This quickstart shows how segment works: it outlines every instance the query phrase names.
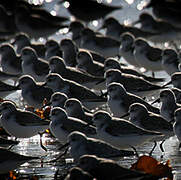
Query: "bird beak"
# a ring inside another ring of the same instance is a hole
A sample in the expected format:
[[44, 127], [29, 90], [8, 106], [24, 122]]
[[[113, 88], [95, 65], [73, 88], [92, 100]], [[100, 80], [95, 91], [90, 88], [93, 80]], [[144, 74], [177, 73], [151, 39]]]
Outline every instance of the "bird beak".
[[160, 98], [157, 99], [150, 104], [152, 105], [156, 103], [160, 103]]
[[46, 82], [41, 85], [43, 87], [47, 86], [47, 82]]
[[19, 83], [16, 87], [18, 90], [21, 90], [20, 85]]
[[104, 82], [105, 80], [105, 78], [102, 79], [95, 84], [97, 85]]
[[136, 21], [131, 23], [132, 25], [136, 25], [136, 24], [140, 23], [140, 20], [138, 20]]
[[129, 111], [128, 113], [127, 113], [120, 117], [120, 118], [124, 118], [130, 115]]
[[67, 143], [60, 147], [58, 150], [61, 150], [65, 148], [71, 144], [68, 142]]
[[11, 44], [14, 46], [16, 44], [16, 40], [13, 40]]
[[47, 103], [41, 107], [42, 109], [46, 107], [46, 106], [50, 106], [52, 103], [53, 102], [49, 102]]
[[99, 31], [106, 28], [105, 25], [103, 25], [96, 30]]
[[173, 81], [169, 81], [169, 82], [162, 86], [162, 88], [165, 88], [166, 86], [171, 84], [172, 82]]

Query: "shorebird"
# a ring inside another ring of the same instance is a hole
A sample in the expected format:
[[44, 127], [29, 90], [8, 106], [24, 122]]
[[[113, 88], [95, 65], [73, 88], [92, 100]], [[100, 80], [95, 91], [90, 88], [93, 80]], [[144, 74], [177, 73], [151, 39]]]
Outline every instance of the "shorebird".
[[96, 33], [92, 30], [88, 28], [86, 28], [81, 31], [81, 48], [82, 48], [94, 51], [99, 53], [105, 57], [111, 57], [120, 56], [119, 52], [120, 42], [112, 38], [100, 35], [96, 35]]
[[137, 102], [145, 105], [149, 111], [159, 114], [160, 112], [161, 111], [157, 108], [153, 106], [152, 106], [148, 103], [139, 97], [133, 94], [127, 92], [123, 86], [120, 83], [116, 83], [114, 82], [108, 85], [110, 86], [107, 87], [108, 95], [108, 100], [107, 102], [109, 107], [111, 111], [115, 117], [121, 117], [128, 113], [129, 107], [130, 105]]
[[22, 74], [21, 62], [22, 62], [21, 58], [19, 55], [18, 57], [14, 49], [14, 48], [11, 44], [7, 43], [3, 44], [0, 47], [1, 62], [1, 66], [3, 71], [4, 72], [12, 74], [18, 75]]
[[143, 173], [139, 171], [132, 170], [128, 168], [126, 168], [118, 164], [116, 161], [104, 158], [98, 158], [97, 156], [93, 155], [84, 155], [82, 156], [81, 156], [78, 163], [78, 167], [82, 168], [84, 171], [88, 172], [96, 178], [100, 180], [105, 180], [116, 179], [114, 180], [123, 179], [121, 180], [132, 179], [148, 179], [152, 177], [152, 175]]
[[75, 161], [79, 161], [77, 160], [83, 155], [87, 155], [85, 154], [91, 155], [95, 155], [99, 157], [110, 158], [122, 157], [126, 156], [130, 156], [134, 155], [134, 152], [132, 151], [124, 150], [120, 150], [103, 141], [93, 138], [89, 138], [84, 134], [80, 132], [77, 131], [71, 132], [68, 137], [68, 143], [70, 146], [70, 153], [72, 157], [73, 157]]
[[149, 70], [153, 72], [155, 71], [159, 71], [163, 70], [161, 63], [161, 61], [162, 55], [161, 57], [162, 50], [158, 48], [155, 48], [149, 45], [147, 41], [143, 39], [139, 38], [135, 40], [134, 45], [134, 53], [135, 59], [140, 66], [145, 68], [145, 69]]
[[96, 125], [96, 129], [98, 138], [118, 148], [129, 148], [142, 145], [144, 143], [150, 140], [154, 137], [156, 136], [160, 136], [161, 134], [154, 131], [149, 131], [136, 126], [132, 123], [124, 119], [117, 118], [111, 117], [111, 116], [108, 112], [104, 111], [99, 111], [94, 114], [94, 115], [92, 119], [94, 125]]
[[10, 135], [15, 137], [18, 138], [28, 138], [36, 135], [43, 132], [44, 131], [49, 127], [49, 121], [41, 119], [39, 116], [29, 111], [24, 111], [16, 108], [16, 107], [12, 102], [8, 101], [4, 101], [0, 106], [0, 111], [2, 115], [1, 118], [1, 123], [3, 127]]
[[93, 114], [84, 107], [83, 106], [81, 102], [77, 99], [73, 98], [68, 98], [70, 99], [67, 99], [64, 106], [68, 116], [77, 118], [83, 121], [88, 123], [89, 124], [93, 123], [92, 122]]
[[127, 74], [134, 75], [140, 77], [141, 77], [146, 80], [150, 82], [163, 82], [164, 80], [164, 78], [156, 78], [149, 76], [148, 76], [143, 73], [139, 72], [140, 71], [135, 70], [135, 68], [128, 67], [121, 64], [120, 64], [119, 60], [118, 62], [115, 58], [107, 58], [104, 64], [104, 71], [101, 69], [98, 71], [102, 71], [101, 70], [104, 72], [106, 71], [110, 69], [115, 69], [120, 70], [122, 73]]
[[180, 72], [179, 67], [178, 67], [180, 62], [178, 56], [177, 52], [175, 50], [171, 49], [165, 49], [164, 51], [163, 49], [162, 56], [162, 61], [161, 59], [163, 70], [167, 72], [167, 74], [171, 76], [172, 74], [176, 72]]
[[21, 54], [21, 50], [25, 47], [28, 46], [34, 49], [36, 52], [38, 56], [39, 57], [44, 58], [45, 54], [45, 49], [46, 51], [44, 44], [40, 43], [31, 43], [31, 40], [29, 36], [27, 35], [29, 34], [24, 33], [20, 33], [16, 35], [15, 38], [14, 42], [12, 44], [16, 46], [17, 50], [16, 50], [18, 54]]
[[53, 73], [58, 73], [63, 78], [76, 82], [89, 88], [100, 89], [100, 90], [105, 89], [105, 83], [98, 84], [98, 82], [102, 81], [105, 78], [101, 77], [96, 77], [78, 70], [79, 69], [77, 69], [73, 67], [66, 67], [65, 63], [63, 59], [56, 56], [55, 56], [51, 58], [50, 58], [49, 62], [50, 72]]
[[78, 55], [77, 53], [77, 57], [76, 59], [77, 63], [76, 67], [81, 71], [85, 72], [93, 76], [103, 77], [105, 72], [100, 70], [104, 69], [104, 65], [101, 63], [94, 61], [93, 57], [92, 57], [91, 53], [90, 53], [87, 51], [79, 51]]
[[33, 77], [36, 81], [42, 82], [44, 81], [46, 76], [48, 75], [49, 71], [49, 66], [47, 62], [44, 59], [38, 58], [37, 54], [35, 50], [29, 47], [26, 47], [22, 49], [21, 57], [22, 59], [22, 65], [21, 63], [23, 74], [25, 75], [29, 75]]
[[[78, 19], [79, 19], [83, 21], [87, 22], [100, 19], [103, 18], [110, 13], [116, 10], [118, 10], [122, 9], [122, 6], [112, 6], [107, 4], [101, 3], [99, 3], [95, 1], [89, 0], [85, 3], [85, 1], [83, 0], [79, 0], [75, 2], [74, 0], [67, 0], [69, 3], [69, 7], [67, 8], [70, 13]], [[66, 0], [64, 0], [60, 2], [62, 3]], [[78, 5], [82, 4], [81, 5], [81, 6]], [[94, 11], [94, 13], [91, 12]]]
[[134, 76], [136, 75], [126, 74], [123, 73], [119, 70], [115, 69], [111, 69], [105, 72], [106, 81], [106, 85], [107, 87], [110, 83], [115, 82], [122, 84], [127, 91], [134, 94], [138, 95], [142, 97], [149, 94], [149, 95], [158, 90], [164, 89], [163, 88], [163, 87], [159, 85], [154, 84], [146, 80], [145, 81], [142, 77]]
[[36, 82], [31, 76], [27, 75], [22, 75], [24, 76], [21, 76], [18, 83], [18, 87], [20, 87], [22, 92], [21, 93], [22, 96], [26, 103], [27, 101], [28, 105], [33, 106], [33, 107], [38, 108], [42, 107], [43, 103], [45, 99], [48, 101], [49, 101], [53, 92], [50, 88], [46, 87], [44, 87]]
[[84, 105], [90, 109], [92, 109], [106, 103], [107, 99], [99, 95], [98, 95], [90, 89], [77, 83], [76, 82], [65, 79], [62, 78], [59, 74], [55, 73], [52, 73], [47, 76], [45, 85], [49, 87], [54, 91], [52, 92], [60, 92], [64, 93], [70, 98], [76, 98], [80, 100], [83, 104]]
[[92, 137], [97, 137], [96, 132], [96, 128], [92, 126], [88, 126], [87, 123], [77, 118], [71, 117], [69, 117], [64, 109], [57, 107], [55, 107], [51, 110], [50, 115], [50, 119], [51, 121], [49, 127], [51, 132], [58, 140], [59, 141], [64, 144], [67, 140], [67, 136], [72, 132], [75, 131], [79, 131], [86, 134], [87, 136]]

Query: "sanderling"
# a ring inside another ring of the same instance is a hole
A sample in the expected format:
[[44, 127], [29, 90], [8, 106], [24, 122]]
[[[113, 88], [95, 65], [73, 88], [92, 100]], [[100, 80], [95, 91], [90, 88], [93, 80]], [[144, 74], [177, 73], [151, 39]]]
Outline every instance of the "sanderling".
[[145, 69], [150, 70], [154, 72], [155, 71], [159, 71], [163, 70], [161, 63], [161, 56], [162, 50], [158, 48], [155, 48], [149, 45], [147, 41], [143, 39], [139, 38], [137, 39], [135, 39], [134, 46], [134, 53], [135, 59], [139, 65], [145, 68]]
[[60, 48], [62, 51], [62, 56], [67, 66], [75, 67], [77, 63], [76, 62], [76, 55], [78, 51], [78, 48], [74, 42], [70, 39], [62, 39], [60, 43]]
[[151, 0], [146, 6], [146, 8], [148, 8], [152, 7], [152, 11], [154, 15], [158, 18], [167, 22], [168, 22], [174, 26], [181, 28], [181, 22], [179, 16], [180, 18], [180, 8], [181, 6], [179, 1], [172, 1], [158, 0], [160, 1], [155, 0]]
[[28, 104], [28, 105], [32, 106], [36, 108], [38, 108], [42, 107], [43, 103], [43, 102], [46, 98], [47, 101], [49, 101], [53, 92], [50, 88], [46, 87], [41, 87], [43, 86], [36, 83], [36, 82], [31, 76], [27, 75], [24, 75], [20, 77], [18, 87], [20, 87], [22, 91], [21, 93], [23, 98]]
[[[161, 115], [155, 114], [151, 112], [148, 112], [147, 108], [143, 105], [139, 103], [135, 103], [129, 106], [129, 120], [134, 124], [137, 126], [147, 130], [154, 131], [156, 131], [162, 133], [164, 136], [157, 137], [152, 139], [151, 141], [162, 141], [160, 145], [160, 149], [163, 153], [164, 151], [163, 144], [165, 141], [165, 140], [174, 135], [173, 131], [173, 127], [171, 123], [164, 119]], [[152, 150], [153, 151], [154, 147]]]
[[139, 23], [140, 25], [140, 29], [147, 32], [154, 33], [156, 34], [148, 39], [156, 42], [160, 42], [171, 41], [176, 40], [178, 39], [180, 35], [180, 31], [181, 29], [177, 28], [171, 24], [167, 22], [154, 19], [151, 14], [146, 13], [142, 13], [139, 17], [139, 19], [135, 22], [132, 23], [135, 24]]
[[173, 125], [173, 129], [175, 134], [178, 139], [180, 144], [179, 145], [179, 150], [181, 147], [181, 133], [180, 135], [181, 129], [181, 123], [180, 119], [181, 115], [181, 108], [178, 108], [174, 113], [174, 117], [175, 123]]
[[179, 63], [180, 63], [178, 57], [178, 55], [176, 51], [172, 49], [165, 49], [164, 51], [163, 49], [162, 56], [162, 64], [163, 70], [167, 72], [167, 74], [171, 76], [173, 73], [178, 72], [180, 71], [178, 67]]
[[104, 65], [101, 63], [94, 61], [93, 57], [92, 57], [91, 53], [90, 53], [87, 51], [81, 50], [77, 55], [76, 62], [77, 60], [77, 64], [76, 66], [79, 70], [90, 74], [94, 76], [103, 77], [104, 75]]
[[108, 95], [108, 100], [107, 102], [110, 109], [114, 116], [119, 117], [121, 117], [128, 113], [129, 107], [130, 105], [137, 102], [145, 105], [149, 111], [159, 114], [160, 110], [157, 108], [153, 106], [152, 106], [148, 103], [139, 97], [133, 94], [127, 92], [123, 86], [119, 83], [112, 83], [107, 87]]
[[92, 120], [93, 114], [89, 112], [85, 112], [85, 106], [84, 108], [82, 104], [78, 99], [72, 98], [71, 98], [67, 100], [66, 101], [64, 106], [68, 116], [77, 118], [86, 122], [89, 124], [93, 123], [92, 122]]
[[39, 116], [31, 112], [27, 111], [20, 110], [16, 108], [16, 107], [13, 103], [9, 101], [6, 101], [1, 104], [0, 105], [0, 111], [2, 115], [1, 118], [1, 123], [4, 129], [11, 135], [17, 138], [28, 138], [36, 135], [49, 128], [49, 121], [41, 119]]
[[164, 80], [164, 78], [155, 78], [150, 76], [146, 76], [146, 75], [140, 72], [139, 72], [133, 68], [127, 67], [120, 64], [119, 61], [118, 61], [114, 58], [107, 58], [104, 64], [104, 71], [106, 71], [110, 69], [115, 69], [119, 70], [124, 73], [127, 74], [129, 74], [144, 78], [146, 80], [152, 82], [163, 82]]
[[97, 137], [96, 130], [96, 128], [92, 126], [88, 126], [88, 124], [81, 120], [73, 117], [69, 117], [64, 109], [57, 107], [56, 107], [51, 110], [50, 117], [51, 121], [49, 127], [52, 134], [62, 143], [66, 143], [67, 139], [67, 137], [71, 132], [75, 131], [79, 131], [86, 134], [87, 136], [92, 137]]
[[18, 33], [20, 34], [16, 35], [14, 42], [12, 44], [16, 46], [17, 50], [16, 50], [18, 54], [21, 54], [21, 50], [25, 47], [28, 46], [34, 49], [36, 52], [38, 56], [38, 57], [42, 57], [42, 59], [45, 55], [45, 49], [46, 51], [44, 44], [38, 43], [31, 43], [30, 37], [26, 34], [24, 33]]
[[151, 177], [151, 175], [143, 173], [139, 171], [132, 170], [124, 167], [118, 164], [116, 161], [104, 158], [99, 158], [94, 155], [84, 155], [82, 156], [81, 156], [78, 162], [78, 167], [82, 168], [83, 170], [88, 172], [96, 178], [102, 180], [108, 180], [113, 179], [117, 180], [120, 179], [124, 180], [133, 179], [141, 179], [145, 177], [146, 180], [146, 177]]
[[52, 57], [51, 57], [49, 62], [50, 72], [52, 73], [56, 73], [60, 74], [63, 78], [70, 80], [71, 80], [85, 86], [89, 88], [100, 89], [105, 89], [105, 83], [98, 84], [98, 82], [102, 81], [105, 78], [97, 77], [93, 76], [86, 73], [80, 71], [76, 68], [72, 67], [66, 67], [65, 63], [63, 59], [56, 56]]
[[73, 33], [72, 34], [72, 39], [76, 44], [79, 48], [80, 46], [81, 41], [81, 37], [80, 33], [84, 28], [84, 24], [80, 21], [74, 21], [70, 23], [69, 28], [69, 32]]
[[122, 157], [126, 156], [130, 156], [134, 155], [134, 151], [120, 150], [105, 142], [104, 141], [93, 138], [89, 138], [84, 134], [80, 132], [76, 131], [73, 132], [68, 135], [68, 143], [70, 146], [70, 153], [71, 155], [74, 159], [76, 161], [83, 155], [89, 154], [90, 155], [95, 155], [99, 157], [110, 158]]
[[95, 180], [95, 178], [87, 172], [78, 167], [74, 167], [70, 169], [67, 175], [64, 180], [77, 180], [75, 179], [80, 180]]
[[26, 47], [22, 49], [21, 57], [22, 59], [22, 68], [23, 74], [31, 75], [36, 81], [40, 81], [41, 82], [45, 80], [46, 75], [48, 75], [49, 71], [49, 67], [48, 63], [44, 60], [38, 57], [35, 50], [29, 47]]
[[160, 113], [169, 123], [170, 121], [173, 122], [174, 120], [174, 114], [175, 110], [181, 107], [181, 105], [176, 103], [176, 98], [174, 94], [171, 89], [167, 89], [160, 92], [161, 107], [160, 112]]
[[52, 39], [50, 40], [48, 40], [45, 44], [46, 50], [45, 55], [45, 59], [49, 61], [49, 57], [50, 58], [54, 56], [57, 56], [62, 57], [62, 52], [60, 48], [60, 46], [58, 42]]
[[32, 16], [31, 12], [26, 6], [22, 5], [23, 6], [19, 6], [16, 10], [15, 17], [15, 22], [17, 27], [19, 31], [26, 33], [31, 37], [36, 38], [43, 37], [47, 37], [62, 28], [66, 27], [68, 27], [63, 25], [54, 23], [52, 21], [48, 21], [48, 20], [39, 16]]
[[141, 13], [138, 20], [132, 23], [135, 24], [139, 23], [140, 25], [140, 29], [142, 29], [144, 31], [155, 33], [162, 33], [160, 34], [171, 32], [175, 32], [175, 33], [179, 30], [181, 29], [177, 28], [171, 24], [165, 21], [158, 20], [153, 18], [153, 16], [151, 14], [144, 12], [142, 13]]
[[[100, 19], [103, 18], [110, 13], [116, 10], [118, 10], [122, 9], [122, 6], [112, 6], [107, 4], [95, 2], [91, 0], [88, 0], [86, 3], [82, 0], [76, 1], [76, 2], [72, 0], [67, 0], [70, 5], [68, 8], [67, 8], [70, 13], [78, 19], [88, 22], [94, 20]], [[94, 13], [92, 13], [92, 10], [94, 10]], [[79, 6], [81, 3], [81, 7]], [[61, 1], [64, 2], [65, 0]]]
[[123, 33], [128, 32], [132, 33], [135, 37], [139, 37], [148, 38], [155, 35], [155, 33], [147, 32], [143, 31], [140, 29], [136, 27], [129, 26], [123, 25], [125, 24], [121, 24], [113, 17], [108, 17], [103, 23], [103, 24], [102, 28], [106, 28], [106, 35], [112, 37], [116, 39], [120, 39], [119, 38], [122, 34]]
[[133, 53], [134, 51], [134, 42], [135, 38], [131, 33], [125, 32], [127, 33], [123, 33], [120, 38], [121, 38], [120, 53], [120, 54], [124, 59], [126, 61], [131, 65], [138, 67], [140, 66], [137, 61], [136, 61]]
[[130, 122], [126, 120], [117, 118], [111, 117], [109, 113], [105, 111], [99, 111], [94, 114], [92, 120], [96, 128], [98, 138], [118, 148], [129, 148], [133, 147], [138, 146], [151, 139], [155, 136], [159, 136], [162, 134], [155, 132], [146, 130], [136, 126]]
[[112, 38], [104, 36], [98, 35], [92, 30], [88, 28], [86, 28], [81, 31], [81, 48], [83, 48], [94, 51], [99, 53], [105, 57], [111, 57], [120, 56], [119, 52], [120, 42]]
[[159, 85], [157, 85], [145, 80], [141, 77], [135, 76], [136, 75], [126, 74], [123, 73], [119, 70], [115, 69], [111, 69], [107, 71], [106, 71], [105, 75], [106, 79], [106, 85], [107, 87], [110, 83], [115, 82], [119, 83], [123, 85], [127, 91], [137, 95], [142, 96], [142, 97], [146, 95], [151, 94], [157, 90], [163, 89], [163, 87]]
[[70, 98], [76, 98], [80, 100], [85, 106], [91, 109], [99, 106], [106, 103], [107, 99], [102, 97], [103, 96], [98, 95], [94, 92], [88, 88], [77, 83], [66, 79], [63, 79], [59, 74], [55, 73], [52, 73], [47, 76], [45, 85], [46, 85], [52, 89], [54, 93], [55, 92], [60, 92], [64, 93]]
[[21, 165], [24, 164], [24, 163], [34, 159], [41, 159], [38, 157], [34, 157], [21, 155], [19, 154], [6, 149], [0, 148], [0, 174], [3, 174], [8, 173], [8, 172], [17, 168]]
[[123, 32], [123, 26], [121, 26], [119, 22], [113, 17], [109, 17], [105, 19], [102, 25], [99, 29], [99, 30], [101, 29], [105, 29], [105, 35], [109, 37], [111, 37], [117, 40], [119, 40], [121, 35]]
[[8, 43], [4, 44], [3, 43], [0, 47], [1, 63], [2, 70], [7, 73], [19, 75], [22, 74], [21, 61], [22, 63], [21, 57], [17, 55], [15, 51], [13, 46]]

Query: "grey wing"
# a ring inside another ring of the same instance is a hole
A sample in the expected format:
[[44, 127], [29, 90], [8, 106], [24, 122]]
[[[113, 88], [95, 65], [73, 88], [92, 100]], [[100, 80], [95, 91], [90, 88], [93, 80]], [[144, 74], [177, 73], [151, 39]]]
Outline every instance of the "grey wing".
[[87, 152], [91, 154], [96, 155], [99, 157], [106, 157], [110, 158], [108, 157], [120, 156], [120, 151], [112, 146], [102, 141], [98, 141], [94, 140], [96, 141], [87, 140], [86, 147]]
[[99, 45], [105, 47], [105, 48], [110, 47], [115, 47], [113, 46], [118, 47], [120, 46], [120, 42], [115, 40], [111, 38], [101, 37], [103, 36], [98, 36], [95, 40], [97, 45]]
[[131, 123], [123, 120], [123, 121], [118, 122], [120, 121], [110, 124], [105, 130], [106, 132], [114, 136], [122, 136], [130, 134], [137, 134], [141, 135], [144, 134], [144, 131], [141, 129], [135, 126]]
[[95, 135], [96, 133], [96, 129], [93, 127], [89, 127], [86, 123], [78, 121], [68, 120], [65, 124], [64, 122], [62, 128], [66, 130], [70, 133], [74, 131], [78, 131], [84, 133], [88, 135], [88, 134]]
[[24, 112], [18, 111], [16, 115], [13, 116], [16, 116], [16, 120], [20, 125], [25, 126], [38, 126], [45, 125], [49, 125], [49, 121], [45, 120], [42, 120], [40, 117], [33, 113], [29, 112]]
[[[161, 116], [157, 116], [150, 113], [149, 115], [149, 119], [145, 119], [144, 125], [145, 124], [147, 128], [145, 129], [158, 131], [161, 130], [167, 130], [172, 131], [173, 129], [172, 125], [167, 121], [161, 118]], [[149, 128], [151, 129], [148, 129]]]

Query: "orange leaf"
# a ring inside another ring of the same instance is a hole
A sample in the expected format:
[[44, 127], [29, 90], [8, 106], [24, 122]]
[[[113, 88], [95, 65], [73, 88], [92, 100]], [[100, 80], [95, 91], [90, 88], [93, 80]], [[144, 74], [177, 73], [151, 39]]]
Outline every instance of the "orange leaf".
[[164, 164], [149, 156], [144, 155], [140, 157], [139, 157], [138, 161], [132, 165], [131, 169], [132, 169], [145, 172], [146, 173], [148, 173], [158, 177], [168, 177], [168, 180], [172, 180], [173, 179], [172, 168], [171, 168], [169, 160]]

